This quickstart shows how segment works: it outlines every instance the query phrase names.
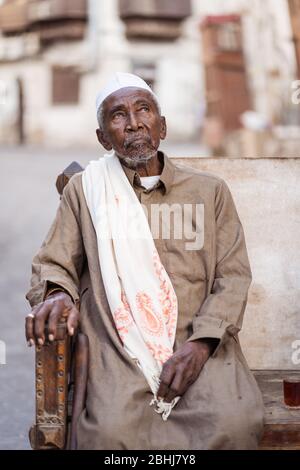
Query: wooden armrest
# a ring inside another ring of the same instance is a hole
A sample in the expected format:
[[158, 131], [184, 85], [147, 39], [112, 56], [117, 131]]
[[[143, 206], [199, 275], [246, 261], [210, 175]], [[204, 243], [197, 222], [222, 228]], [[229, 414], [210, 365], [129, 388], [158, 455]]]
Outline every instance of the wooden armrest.
[[88, 370], [89, 349], [87, 336], [79, 332], [73, 340], [67, 333], [66, 322], [58, 324], [57, 339], [51, 343], [47, 341], [44, 346], [36, 348], [36, 416], [35, 423], [28, 432], [32, 448], [36, 450], [57, 449], [77, 449], [76, 426], [78, 419], [85, 405]]
[[71, 342], [70, 338], [66, 333], [66, 322], [59, 324], [57, 330], [57, 339], [52, 342], [46, 341], [44, 346], [40, 346], [36, 347], [36, 379], [35, 383], [36, 391], [36, 420], [29, 433], [30, 442], [33, 449], [62, 449], [66, 446], [66, 441], [68, 421], [68, 390], [70, 374], [71, 352]]

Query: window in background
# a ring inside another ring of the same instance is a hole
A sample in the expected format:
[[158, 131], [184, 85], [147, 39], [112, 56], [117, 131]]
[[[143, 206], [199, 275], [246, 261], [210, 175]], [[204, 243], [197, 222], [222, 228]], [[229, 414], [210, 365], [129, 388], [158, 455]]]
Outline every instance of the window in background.
[[52, 70], [52, 104], [59, 105], [78, 104], [79, 100], [79, 96], [80, 76], [78, 71], [73, 67], [67, 67], [55, 66]]

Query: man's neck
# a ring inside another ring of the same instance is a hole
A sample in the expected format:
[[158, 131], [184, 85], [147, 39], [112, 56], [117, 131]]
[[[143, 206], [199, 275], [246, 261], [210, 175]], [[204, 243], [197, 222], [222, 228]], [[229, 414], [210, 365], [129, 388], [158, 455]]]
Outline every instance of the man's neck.
[[[161, 175], [163, 167], [163, 163], [159, 160], [158, 153], [156, 155], [147, 162], [143, 162], [141, 165], [137, 165], [137, 167], [133, 169], [142, 177], [151, 176]], [[121, 163], [129, 168], [132, 168], [127, 165], [126, 165], [124, 161]]]

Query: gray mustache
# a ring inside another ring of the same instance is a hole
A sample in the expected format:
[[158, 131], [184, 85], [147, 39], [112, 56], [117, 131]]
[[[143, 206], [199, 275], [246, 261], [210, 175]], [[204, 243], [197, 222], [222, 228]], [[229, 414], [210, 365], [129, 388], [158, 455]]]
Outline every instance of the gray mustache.
[[141, 135], [136, 135], [130, 138], [125, 139], [124, 146], [126, 148], [137, 141], [138, 140], [142, 140], [147, 143], [151, 143], [151, 140], [149, 136]]

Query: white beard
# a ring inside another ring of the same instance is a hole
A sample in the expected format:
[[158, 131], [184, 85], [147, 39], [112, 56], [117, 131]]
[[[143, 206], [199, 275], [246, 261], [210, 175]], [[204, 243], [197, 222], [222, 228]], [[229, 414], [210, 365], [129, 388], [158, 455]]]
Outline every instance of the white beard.
[[146, 154], [138, 156], [132, 156], [134, 157], [127, 156], [117, 155], [118, 158], [125, 163], [125, 165], [133, 169], [135, 169], [139, 166], [148, 162], [153, 158], [156, 156], [157, 151], [152, 151]]

